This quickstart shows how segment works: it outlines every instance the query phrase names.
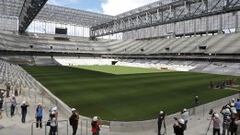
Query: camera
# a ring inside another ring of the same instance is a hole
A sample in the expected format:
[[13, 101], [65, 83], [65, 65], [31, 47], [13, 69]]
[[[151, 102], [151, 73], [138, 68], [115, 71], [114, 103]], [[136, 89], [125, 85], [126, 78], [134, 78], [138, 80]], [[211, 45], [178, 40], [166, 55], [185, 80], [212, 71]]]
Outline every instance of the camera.
[[213, 109], [210, 109], [209, 114], [210, 115], [212, 115], [213, 117], [214, 113]]
[[174, 120], [178, 121], [178, 118], [176, 117], [174, 117]]

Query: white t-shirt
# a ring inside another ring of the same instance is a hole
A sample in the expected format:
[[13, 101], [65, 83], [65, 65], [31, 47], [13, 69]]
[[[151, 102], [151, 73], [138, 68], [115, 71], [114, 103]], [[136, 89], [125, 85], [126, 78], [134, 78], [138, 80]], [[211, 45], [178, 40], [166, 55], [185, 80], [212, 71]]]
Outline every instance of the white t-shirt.
[[189, 119], [189, 112], [187, 111], [181, 114], [181, 117], [184, 121], [188, 121]]

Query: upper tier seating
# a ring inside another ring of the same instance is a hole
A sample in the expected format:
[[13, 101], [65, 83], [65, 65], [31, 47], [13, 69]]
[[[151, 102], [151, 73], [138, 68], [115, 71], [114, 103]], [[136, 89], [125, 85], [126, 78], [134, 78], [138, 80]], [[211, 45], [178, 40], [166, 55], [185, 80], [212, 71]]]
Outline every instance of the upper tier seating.
[[113, 54], [146, 54], [177, 53], [192, 53], [223, 54], [230, 54], [239, 53], [240, 49], [240, 34], [222, 34], [211, 36], [199, 36], [195, 37], [175, 38], [163, 39], [141, 40], [127, 40], [123, 41], [119, 40], [108, 40], [100, 39], [97, 41], [91, 41], [86, 38], [80, 38], [74, 37], [69, 40], [71, 41], [66, 41], [54, 40], [53, 35], [49, 35], [31, 36], [33, 35], [28, 36], [20, 35], [5, 33], [0, 33], [0, 49], [3, 50], [31, 51], [57, 52], [83, 53]]

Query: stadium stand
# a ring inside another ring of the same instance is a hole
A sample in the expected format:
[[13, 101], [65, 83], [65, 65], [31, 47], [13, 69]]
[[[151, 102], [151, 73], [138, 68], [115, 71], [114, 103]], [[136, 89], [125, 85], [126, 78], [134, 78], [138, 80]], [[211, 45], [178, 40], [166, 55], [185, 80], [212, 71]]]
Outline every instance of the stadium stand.
[[2, 50], [10, 50], [33, 51], [56, 52], [88, 53], [107, 54], [142, 54], [146, 55], [155, 54], [176, 54], [180, 53], [197, 54], [201, 53], [208, 54], [238, 54], [239, 50], [239, 38], [240, 34], [223, 34], [211, 36], [190, 37], [182, 38], [161, 39], [145, 40], [128, 40], [124, 41], [112, 40], [104, 40], [92, 41], [87, 39], [81, 38], [76, 40], [72, 39], [69, 41], [60, 41], [52, 39], [51, 36], [46, 35], [45, 37], [37, 37], [27, 36], [12, 34], [0, 33], [1, 46], [0, 46]]

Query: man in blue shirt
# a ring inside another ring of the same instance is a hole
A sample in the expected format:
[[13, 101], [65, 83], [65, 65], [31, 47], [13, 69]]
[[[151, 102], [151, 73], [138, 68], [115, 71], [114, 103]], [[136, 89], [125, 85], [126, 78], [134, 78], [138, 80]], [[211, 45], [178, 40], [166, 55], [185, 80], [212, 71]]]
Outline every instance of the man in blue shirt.
[[43, 112], [43, 108], [41, 103], [39, 103], [36, 109], [36, 115], [35, 113], [36, 121], [36, 126], [38, 129], [38, 127], [42, 128], [42, 124]]
[[237, 112], [238, 117], [240, 114], [240, 99], [237, 99], [237, 103], [236, 101], [235, 105]]

